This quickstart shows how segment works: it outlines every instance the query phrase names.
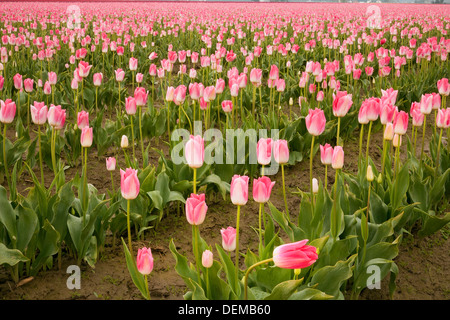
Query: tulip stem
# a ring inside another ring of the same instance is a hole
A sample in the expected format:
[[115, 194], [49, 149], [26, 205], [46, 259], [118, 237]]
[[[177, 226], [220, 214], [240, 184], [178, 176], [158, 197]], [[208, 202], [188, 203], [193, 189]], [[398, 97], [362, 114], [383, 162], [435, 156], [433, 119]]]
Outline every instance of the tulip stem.
[[289, 222], [290, 220], [290, 219], [288, 207], [286, 195], [285, 184], [284, 164], [281, 164], [282, 176], [283, 192], [283, 196], [285, 205], [286, 215]]
[[358, 158], [359, 156], [359, 163], [358, 161], [359, 165], [361, 162], [362, 148], [363, 136], [364, 128], [364, 124], [362, 124], [361, 127], [360, 135], [359, 148], [359, 153]]
[[340, 122], [341, 118], [339, 117], [338, 116], [338, 121], [337, 134], [336, 145], [339, 145], [339, 141], [340, 129]]
[[247, 300], [248, 298], [247, 291], [248, 285], [248, 277], [251, 271], [255, 268], [263, 264], [265, 264], [273, 261], [273, 258], [269, 258], [258, 262], [249, 267], [246, 272], [244, 276], [244, 300]]
[[55, 179], [57, 174], [56, 161], [56, 153], [55, 155], [56, 149], [56, 131], [53, 126], [52, 128], [51, 147], [52, 159], [52, 163], [54, 174]]
[[259, 242], [260, 254], [261, 256], [262, 242], [262, 209], [264, 205], [264, 203], [260, 203], [259, 210]]
[[43, 164], [42, 154], [41, 141], [41, 134], [40, 125], [38, 125], [38, 135], [39, 153], [40, 170], [41, 174], [41, 183], [44, 188], [44, 181]]
[[130, 219], [130, 201], [128, 198], [127, 203], [127, 221], [128, 239], [128, 243], [130, 252], [133, 257], [132, 249], [131, 236]]
[[110, 171], [111, 177], [112, 189], [113, 195], [115, 193], [115, 189], [114, 182], [113, 173], [114, 172]]
[[144, 275], [144, 279], [146, 286], [146, 288], [147, 300], [151, 300], [149, 289], [148, 280], [148, 276], [146, 275]]
[[313, 152], [315, 136], [313, 135], [312, 137], [310, 155], [310, 185], [311, 203], [313, 213], [314, 211], [314, 205], [312, 200], [313, 198], [313, 192], [312, 177], [313, 159]]
[[327, 169], [328, 165], [326, 163], [325, 168], [325, 173], [324, 182], [324, 186], [327, 190]]
[[205, 274], [206, 290], [206, 296], [209, 300], [210, 298], [210, 288], [209, 279], [208, 268], [204, 268], [207, 270], [205, 270]]
[[387, 144], [386, 140], [383, 140], [383, 146], [382, 159], [381, 174], [384, 179], [384, 173], [385, 165], [386, 151], [387, 147], [386, 149], [386, 142]]
[[136, 160], [135, 153], [134, 136], [134, 130], [133, 119], [133, 115], [130, 115], [131, 125], [132, 141], [132, 153], [133, 157], [132, 162], [134, 165]]
[[428, 115], [424, 114], [423, 126], [422, 139], [421, 149], [420, 162], [420, 167], [422, 167], [422, 162], [424, 147], [424, 141], [426, 126], [426, 116]]
[[196, 188], [197, 172], [197, 168], [193, 168], [193, 193], [196, 194]]
[[3, 152], [4, 168], [5, 174], [10, 192], [11, 194], [11, 186], [10, 179], [8, 171], [7, 159], [6, 152], [6, 137], [7, 125], [5, 122], [4, 126], [3, 141]]
[[144, 154], [144, 148], [142, 128], [142, 106], [139, 106], [138, 111], [139, 112], [138, 117], [139, 124], [140, 138], [141, 150], [142, 156], [141, 154], [143, 161], [143, 168], [146, 166]]
[[443, 132], [443, 128], [440, 128], [440, 132], [439, 137], [438, 146], [436, 158], [436, 162], [435, 175], [434, 173], [435, 179], [436, 179], [438, 171], [439, 171], [440, 159], [440, 151], [441, 143]]
[[236, 259], [235, 268], [235, 287], [236, 293], [235, 291], [236, 295], [238, 291], [238, 285], [239, 281], [238, 277], [239, 273], [239, 232], [240, 212], [240, 205], [238, 205], [237, 208], [237, 213], [236, 232], [236, 242], [235, 261]]
[[371, 132], [373, 121], [370, 121], [368, 133], [367, 139], [366, 152], [366, 168], [368, 165], [369, 149], [370, 142], [370, 138]]

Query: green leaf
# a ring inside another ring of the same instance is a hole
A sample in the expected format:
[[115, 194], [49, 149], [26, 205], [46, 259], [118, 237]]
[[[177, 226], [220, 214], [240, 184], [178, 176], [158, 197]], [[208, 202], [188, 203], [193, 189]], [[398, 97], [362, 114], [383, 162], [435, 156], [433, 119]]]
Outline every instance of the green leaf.
[[16, 214], [10, 204], [7, 196], [6, 189], [2, 186], [0, 186], [0, 221], [5, 227], [10, 237], [15, 244], [17, 238]]
[[147, 194], [150, 198], [152, 201], [155, 208], [159, 210], [163, 210], [164, 208], [164, 201], [160, 193], [160, 191], [156, 190], [148, 192], [147, 193]]
[[194, 288], [190, 280], [196, 281], [198, 277], [196, 271], [192, 268], [188, 266], [187, 258], [177, 252], [173, 239], [170, 240], [169, 248], [173, 255], [176, 261], [175, 270], [178, 274], [182, 277], [189, 289], [194, 290]]
[[16, 248], [21, 251], [25, 252], [28, 245], [35, 232], [38, 225], [38, 218], [35, 212], [31, 209], [22, 207], [20, 204], [17, 208], [19, 218], [17, 224], [17, 231], [20, 236], [17, 240]]
[[17, 249], [10, 249], [6, 247], [3, 243], [0, 243], [0, 265], [5, 264], [9, 264], [7, 265], [13, 266], [20, 262], [26, 262], [30, 260], [22, 254], [22, 252]]
[[314, 288], [306, 288], [302, 290], [297, 292], [296, 292], [289, 297], [289, 300], [326, 300], [333, 299], [334, 297]]
[[225, 252], [217, 243], [216, 245], [216, 249], [218, 253], [224, 269], [225, 275], [230, 286], [237, 297], [240, 297], [241, 293], [241, 288], [240, 284], [237, 289], [235, 283], [236, 276], [235, 278], [235, 267], [229, 256]]
[[287, 300], [295, 291], [301, 284], [303, 280], [303, 277], [302, 279], [296, 280], [288, 280], [280, 283], [276, 286], [275, 287], [270, 295], [263, 299], [266, 300]]

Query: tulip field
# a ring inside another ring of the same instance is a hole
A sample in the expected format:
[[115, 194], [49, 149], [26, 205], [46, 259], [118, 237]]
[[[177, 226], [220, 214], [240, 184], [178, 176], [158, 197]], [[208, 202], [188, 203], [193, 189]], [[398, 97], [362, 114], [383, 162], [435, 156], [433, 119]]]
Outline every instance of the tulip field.
[[[443, 235], [442, 271], [433, 288], [448, 296], [448, 235], [450, 216], [450, 107], [447, 101], [450, 91], [450, 7], [446, 5], [339, 3], [111, 2], [0, 2], [0, 299], [249, 300], [328, 300], [395, 299], [407, 262], [399, 254], [412, 243], [427, 244], [413, 258], [415, 282], [429, 276], [430, 240]], [[424, 298], [424, 292], [409, 292], [408, 299]]]

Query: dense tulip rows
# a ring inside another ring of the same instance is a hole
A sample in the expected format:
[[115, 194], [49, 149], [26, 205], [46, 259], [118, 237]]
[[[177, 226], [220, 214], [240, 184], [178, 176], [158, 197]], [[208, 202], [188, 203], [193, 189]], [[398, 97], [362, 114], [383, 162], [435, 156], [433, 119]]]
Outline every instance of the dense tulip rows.
[[[0, 165], [5, 178], [0, 189], [0, 262], [10, 270], [14, 281], [52, 267], [55, 258], [61, 268], [61, 255], [71, 251], [79, 264], [84, 261], [93, 267], [104, 245], [107, 231], [128, 238], [122, 241], [130, 275], [145, 299], [150, 299], [149, 278], [154, 266], [151, 248], [140, 248], [134, 255], [133, 239], [143, 239], [147, 229], [156, 228], [170, 209], [181, 209], [192, 229], [192, 251], [194, 263], [178, 252], [173, 239], [168, 244], [177, 264], [175, 268], [189, 289], [185, 299], [342, 299], [346, 290], [355, 299], [369, 284], [368, 266], [379, 267], [382, 279], [390, 273], [393, 284], [398, 270], [394, 260], [402, 234], [418, 222], [421, 236], [433, 233], [450, 221], [448, 197], [450, 190], [450, 110], [445, 102], [449, 92], [450, 13], [448, 6], [377, 5], [378, 12], [367, 11], [369, 5], [241, 4], [234, 7], [213, 3], [144, 3], [100, 5], [84, 3], [69, 7], [62, 3], [2, 3], [0, 57], [0, 121], [3, 127]], [[228, 204], [236, 206], [236, 223], [232, 226], [216, 226], [223, 240], [214, 247], [201, 237], [201, 226], [208, 217], [208, 194], [219, 193]], [[289, 211], [288, 198], [297, 196], [286, 185], [285, 167], [309, 159], [309, 182], [296, 188], [301, 201], [298, 215]], [[241, 214], [251, 199], [259, 205], [256, 252], [240, 246]], [[100, 194], [89, 181], [90, 162], [95, 155], [106, 160], [105, 173], [112, 177], [108, 194]], [[224, 144], [230, 131], [238, 141], [235, 151], [220, 154], [217, 144]], [[35, 184], [25, 196], [16, 191], [22, 176], [29, 175]], [[284, 208], [276, 208], [270, 200], [273, 188], [282, 189]], [[348, 154], [346, 143], [359, 132], [359, 154]], [[323, 179], [312, 167], [317, 150], [325, 172]], [[68, 181], [65, 170], [79, 166], [81, 172]], [[281, 182], [269, 171], [274, 163], [281, 168]], [[381, 147], [373, 144], [373, 136], [378, 131], [384, 136]], [[355, 170], [348, 170], [347, 156], [358, 158]], [[152, 146], [167, 144], [171, 159]], [[120, 170], [120, 187], [115, 188], [114, 171]], [[233, 162], [243, 148], [245, 163]], [[148, 160], [151, 152], [159, 154], [158, 164]], [[332, 168], [336, 178], [328, 183], [328, 171]], [[380, 148], [382, 156], [375, 159], [375, 149]], [[260, 132], [253, 140], [247, 132]]]

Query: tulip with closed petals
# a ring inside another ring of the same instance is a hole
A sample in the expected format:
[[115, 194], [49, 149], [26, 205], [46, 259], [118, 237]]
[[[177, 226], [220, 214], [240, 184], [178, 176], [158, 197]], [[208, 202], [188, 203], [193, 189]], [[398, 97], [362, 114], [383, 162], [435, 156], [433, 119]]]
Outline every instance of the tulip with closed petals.
[[262, 138], [258, 141], [257, 146], [257, 160], [260, 165], [264, 166], [269, 164], [271, 160], [272, 150], [272, 139], [268, 138]]
[[273, 187], [276, 181], [272, 182], [267, 176], [264, 176], [253, 180], [253, 198], [255, 202], [260, 203], [265, 203], [269, 201], [270, 195]]
[[315, 109], [309, 109], [309, 112], [305, 119], [307, 129], [310, 134], [314, 136], [318, 136], [322, 134], [325, 128], [326, 120], [323, 110], [317, 108]]
[[202, 263], [203, 267], [208, 269], [208, 268], [212, 267], [213, 263], [213, 253], [209, 250], [205, 250], [202, 255]]
[[93, 128], [87, 126], [82, 128], [81, 133], [80, 142], [82, 147], [86, 148], [91, 147], [93, 140]]
[[340, 146], [335, 146], [333, 150], [332, 163], [332, 168], [336, 170], [341, 169], [343, 168], [344, 160], [344, 152], [342, 147]]
[[307, 239], [293, 243], [286, 244], [276, 247], [273, 252], [273, 261], [275, 265], [280, 268], [289, 269], [302, 269], [306, 268], [315, 263], [318, 258], [317, 250], [316, 247], [307, 245], [308, 239]]
[[196, 194], [192, 193], [190, 197], [186, 201], [185, 207], [186, 215], [187, 220], [189, 224], [198, 226], [204, 222], [208, 208], [205, 201], [205, 194]]
[[136, 265], [139, 272], [143, 275], [148, 275], [152, 272], [154, 264], [154, 261], [151, 250], [150, 248], [144, 248], [146, 247], [138, 249]]
[[232, 227], [228, 227], [227, 229], [223, 228], [221, 229], [222, 241], [222, 246], [225, 251], [230, 252], [234, 251], [236, 248], [236, 231], [237, 230]]

